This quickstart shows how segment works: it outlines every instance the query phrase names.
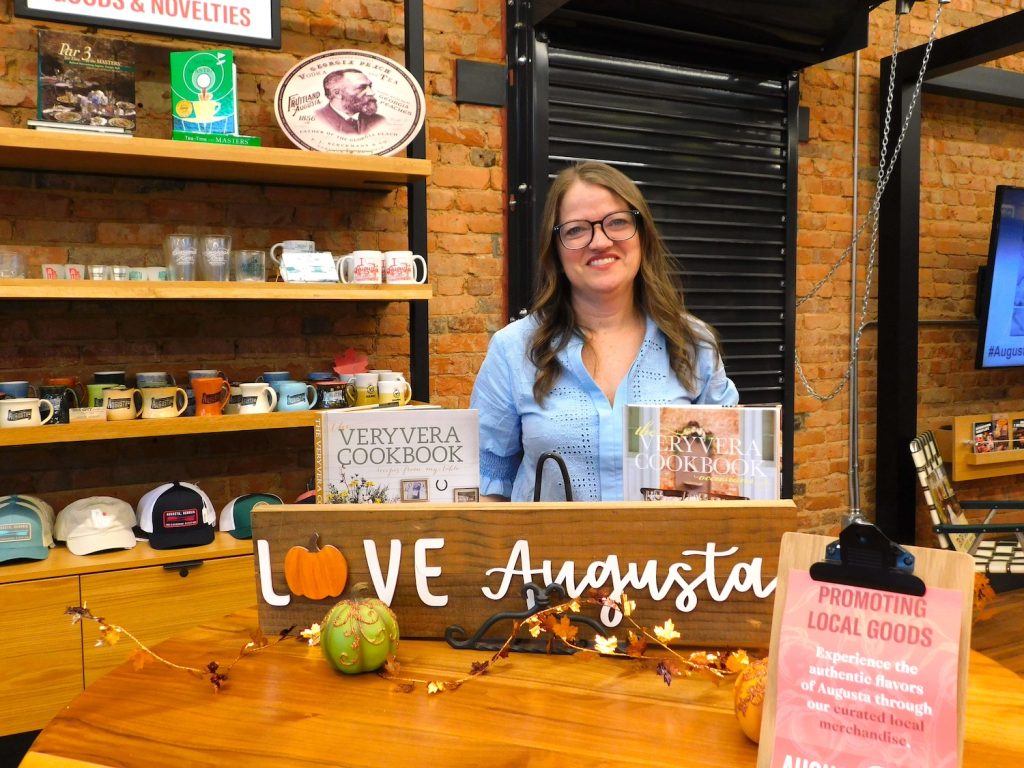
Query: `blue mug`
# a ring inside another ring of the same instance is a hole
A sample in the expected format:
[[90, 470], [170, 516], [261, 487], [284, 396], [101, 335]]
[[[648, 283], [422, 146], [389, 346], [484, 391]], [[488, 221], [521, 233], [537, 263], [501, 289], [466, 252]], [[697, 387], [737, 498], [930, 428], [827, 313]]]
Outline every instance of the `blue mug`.
[[287, 371], [266, 371], [256, 378], [256, 382], [269, 383], [287, 381], [291, 380], [291, 374]]
[[284, 381], [269, 381], [270, 386], [277, 392], [278, 398], [276, 410], [280, 412], [310, 410], [316, 405], [317, 393], [315, 387], [304, 382], [288, 380]]
[[27, 381], [21, 380], [9, 381], [0, 382], [0, 391], [8, 398], [24, 398], [28, 397], [31, 389], [33, 398], [37, 398], [36, 389]]

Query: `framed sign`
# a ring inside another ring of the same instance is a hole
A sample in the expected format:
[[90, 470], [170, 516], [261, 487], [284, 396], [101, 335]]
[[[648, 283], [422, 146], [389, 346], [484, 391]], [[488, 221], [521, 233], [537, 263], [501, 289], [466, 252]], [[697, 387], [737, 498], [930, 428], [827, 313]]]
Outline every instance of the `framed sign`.
[[388, 156], [402, 151], [422, 129], [425, 118], [425, 99], [420, 85], [410, 72], [393, 60], [375, 53], [348, 49], [323, 52], [301, 61], [282, 77], [275, 94], [274, 107], [278, 123], [291, 142], [305, 150]]
[[280, 0], [234, 0], [229, 4], [193, 2], [186, 0], [96, 0], [92, 2], [69, 2], [65, 0], [15, 0], [15, 15], [20, 17], [99, 27], [145, 32], [173, 37], [215, 41], [271, 48], [281, 48]]

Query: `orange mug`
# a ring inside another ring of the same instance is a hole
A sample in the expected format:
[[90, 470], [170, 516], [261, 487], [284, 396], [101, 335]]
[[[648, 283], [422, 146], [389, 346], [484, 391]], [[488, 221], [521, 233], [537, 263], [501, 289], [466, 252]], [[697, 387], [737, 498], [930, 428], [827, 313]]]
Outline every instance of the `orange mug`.
[[195, 378], [190, 381], [195, 397], [196, 416], [218, 416], [222, 414], [225, 405], [229, 402], [231, 394], [229, 383], [225, 379], [218, 377], [211, 377], [207, 378]]

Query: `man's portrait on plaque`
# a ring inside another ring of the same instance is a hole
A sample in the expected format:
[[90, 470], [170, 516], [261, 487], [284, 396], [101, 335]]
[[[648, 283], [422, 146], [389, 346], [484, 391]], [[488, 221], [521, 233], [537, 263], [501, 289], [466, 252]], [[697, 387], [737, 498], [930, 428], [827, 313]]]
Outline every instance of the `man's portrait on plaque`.
[[377, 54], [353, 50], [333, 50], [305, 59], [286, 74], [279, 85], [275, 98], [275, 110], [280, 126], [292, 142], [303, 149], [358, 154], [391, 155], [401, 151], [422, 129], [425, 113], [425, 100], [420, 86], [408, 71], [390, 59]]

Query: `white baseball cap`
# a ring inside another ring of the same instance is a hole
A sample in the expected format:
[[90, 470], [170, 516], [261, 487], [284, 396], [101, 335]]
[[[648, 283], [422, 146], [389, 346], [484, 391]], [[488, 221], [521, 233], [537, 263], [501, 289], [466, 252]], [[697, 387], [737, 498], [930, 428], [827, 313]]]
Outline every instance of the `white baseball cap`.
[[57, 516], [54, 532], [57, 539], [65, 542], [69, 551], [76, 555], [84, 555], [111, 549], [131, 549], [137, 544], [133, 528], [136, 522], [135, 514], [130, 504], [117, 498], [102, 496], [93, 496], [74, 501], [61, 510]]

